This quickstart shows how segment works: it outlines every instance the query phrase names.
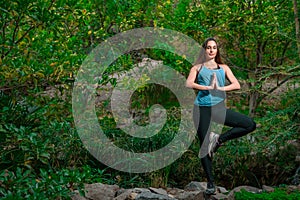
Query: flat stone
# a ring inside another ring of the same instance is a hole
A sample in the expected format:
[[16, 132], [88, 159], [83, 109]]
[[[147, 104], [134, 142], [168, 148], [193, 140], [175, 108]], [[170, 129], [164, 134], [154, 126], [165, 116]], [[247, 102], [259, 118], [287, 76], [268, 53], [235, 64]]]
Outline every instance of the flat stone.
[[167, 190], [166, 190], [168, 194], [175, 195], [177, 195], [184, 192], [184, 190], [176, 188], [167, 188]]
[[[134, 197], [138, 194], [137, 193], [133, 193], [132, 189], [127, 189], [129, 190], [122, 190], [122, 192], [118, 192], [117, 196], [112, 200], [126, 200], [124, 199], [129, 200], [133, 200], [136, 198]], [[135, 194], [136, 194], [136, 195], [132, 195]]]
[[269, 186], [263, 185], [262, 187], [263, 191], [268, 192], [269, 193], [274, 192], [274, 188]]
[[138, 193], [146, 192], [150, 192], [150, 190], [146, 188], [135, 188], [134, 187], [133, 192]]
[[130, 194], [127, 199], [130, 200], [135, 200], [137, 195], [139, 194], [133, 192], [133, 193]]
[[157, 194], [168, 195], [167, 191], [161, 188], [155, 188], [151, 187], [148, 189], [152, 192], [156, 193]]
[[189, 191], [202, 191], [206, 190], [207, 184], [206, 182], [199, 182], [193, 181], [191, 182], [187, 185], [185, 186], [184, 190]]
[[205, 192], [198, 192], [200, 193], [196, 194], [193, 200], [205, 200], [204, 193]]
[[220, 186], [217, 186], [217, 190], [221, 193], [223, 193], [223, 194], [228, 192], [229, 191], [225, 188]]
[[158, 194], [150, 192], [143, 192], [137, 195], [135, 200], [176, 200], [176, 199], [171, 197], [167, 195]]
[[199, 191], [185, 191], [177, 195], [174, 195], [175, 198], [179, 200], [193, 200], [199, 193], [203, 193]]
[[92, 184], [85, 184], [85, 191], [86, 189], [85, 195], [87, 199], [98, 200], [110, 200], [114, 198], [116, 194], [117, 190], [119, 190], [119, 186], [115, 185], [107, 185], [100, 183], [96, 183]]
[[212, 195], [211, 198], [213, 200], [228, 200], [228, 199], [227, 195], [225, 195], [221, 193], [217, 193], [216, 195]]

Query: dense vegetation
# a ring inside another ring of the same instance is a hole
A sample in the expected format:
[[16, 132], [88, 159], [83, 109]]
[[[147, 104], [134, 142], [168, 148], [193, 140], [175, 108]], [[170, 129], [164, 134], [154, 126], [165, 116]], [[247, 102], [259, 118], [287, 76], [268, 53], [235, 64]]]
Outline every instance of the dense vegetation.
[[269, 193], [265, 192], [258, 194], [254, 194], [250, 192], [244, 191], [242, 189], [242, 191], [235, 194], [235, 196], [236, 200], [249, 200], [253, 199], [258, 200], [291, 200], [298, 199], [299, 197], [299, 192], [294, 192], [296, 191], [291, 192], [285, 189], [281, 188], [277, 188], [276, 187], [275, 192]]
[[[300, 55], [297, 50], [300, 43], [296, 36], [298, 19], [293, 13], [299, 9], [293, 5], [293, 1], [280, 0], [274, 1], [250, 0], [239, 1], [231, 0], [116, 0], [112, 1], [62, 0], [40, 1], [26, 0], [9, 0], [1, 2], [0, 11], [0, 56], [0, 146], [0, 196], [9, 199], [67, 199], [74, 189], [82, 190], [83, 183], [100, 182], [111, 184], [115, 183], [123, 187], [144, 186], [164, 187], [169, 186], [181, 187], [193, 180], [203, 180], [203, 173], [198, 157], [199, 145], [196, 139], [188, 151], [179, 159], [171, 165], [154, 172], [142, 174], [132, 174], [118, 171], [110, 168], [97, 161], [84, 147], [76, 131], [72, 114], [72, 90], [76, 75], [83, 61], [91, 50], [106, 39], [121, 32], [142, 27], [162, 27], [180, 32], [192, 38], [201, 44], [205, 38], [213, 36], [220, 41], [223, 59], [232, 69], [243, 85], [243, 91], [228, 94], [228, 106], [255, 118], [259, 126], [256, 131], [249, 136], [238, 140], [228, 142], [218, 153], [214, 162], [217, 183], [229, 189], [242, 184], [260, 187], [264, 184], [275, 186], [282, 184], [299, 184], [299, 177], [294, 175], [299, 165], [295, 160], [296, 152], [293, 142], [299, 140], [300, 109], [299, 68]], [[117, 128], [113, 117], [107, 107], [110, 102], [102, 101], [96, 108], [99, 121], [108, 136], [112, 138], [117, 135], [117, 143], [124, 144], [131, 139], [136, 152], [159, 148], [169, 142], [178, 129], [178, 102], [168, 89], [151, 83], [135, 92], [131, 109], [147, 110], [137, 123], [147, 123], [149, 107], [154, 104], [161, 104], [168, 110], [167, 125], [152, 142], [150, 146], [134, 138], [130, 138]], [[187, 76], [191, 65], [183, 57], [159, 50], [145, 49], [137, 52], [131, 52], [121, 57], [109, 67], [101, 83], [103, 86], [117, 83], [110, 75], [116, 73], [121, 74], [146, 57], [158, 60]]]

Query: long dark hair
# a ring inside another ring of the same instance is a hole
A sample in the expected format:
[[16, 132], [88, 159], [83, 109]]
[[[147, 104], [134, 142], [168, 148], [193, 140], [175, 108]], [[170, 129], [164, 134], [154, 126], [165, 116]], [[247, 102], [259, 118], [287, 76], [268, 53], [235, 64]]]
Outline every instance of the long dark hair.
[[218, 44], [216, 40], [214, 38], [210, 37], [211, 38], [207, 38], [202, 45], [203, 48], [201, 49], [200, 54], [195, 64], [205, 63], [204, 62], [206, 61], [206, 57], [205, 57], [207, 45], [209, 41], [214, 41], [217, 45], [217, 53], [215, 58], [215, 62], [218, 64], [223, 64], [220, 53]]

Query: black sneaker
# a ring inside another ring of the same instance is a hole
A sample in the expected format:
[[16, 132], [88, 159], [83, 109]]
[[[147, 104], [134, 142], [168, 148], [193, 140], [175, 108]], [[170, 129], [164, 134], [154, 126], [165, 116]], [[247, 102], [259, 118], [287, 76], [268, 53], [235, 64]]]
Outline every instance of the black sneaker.
[[215, 186], [213, 182], [208, 182], [207, 184], [207, 188], [205, 192], [208, 196], [209, 195], [215, 194], [216, 190]]
[[213, 132], [210, 133], [209, 142], [210, 140], [208, 147], [208, 151], [209, 157], [211, 157], [212, 158], [214, 153], [216, 152], [216, 151], [221, 145], [218, 140], [220, 136], [220, 135]]

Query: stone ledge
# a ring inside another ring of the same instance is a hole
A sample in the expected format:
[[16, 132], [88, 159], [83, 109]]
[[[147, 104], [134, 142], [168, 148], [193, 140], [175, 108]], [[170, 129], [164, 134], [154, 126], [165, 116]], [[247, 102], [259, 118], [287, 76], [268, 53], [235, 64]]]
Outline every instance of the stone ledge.
[[[249, 186], [240, 186], [235, 188], [229, 192], [224, 187], [216, 186], [217, 190], [215, 195], [211, 195], [210, 197], [205, 197], [204, 192], [206, 189], [206, 182], [200, 182], [192, 181], [186, 186], [182, 189], [176, 188], [155, 188], [151, 187], [147, 188], [136, 188], [128, 189], [120, 188], [116, 185], [108, 185], [100, 183], [89, 184], [85, 184], [85, 197], [81, 196], [78, 191], [75, 191], [71, 198], [73, 200], [203, 200], [207, 199], [214, 200], [234, 200], [234, 193], [243, 190], [254, 193], [269, 192], [274, 192], [274, 188], [269, 186], [264, 185], [261, 189], [255, 187]], [[291, 190], [300, 190], [300, 185], [298, 186], [290, 186]]]

